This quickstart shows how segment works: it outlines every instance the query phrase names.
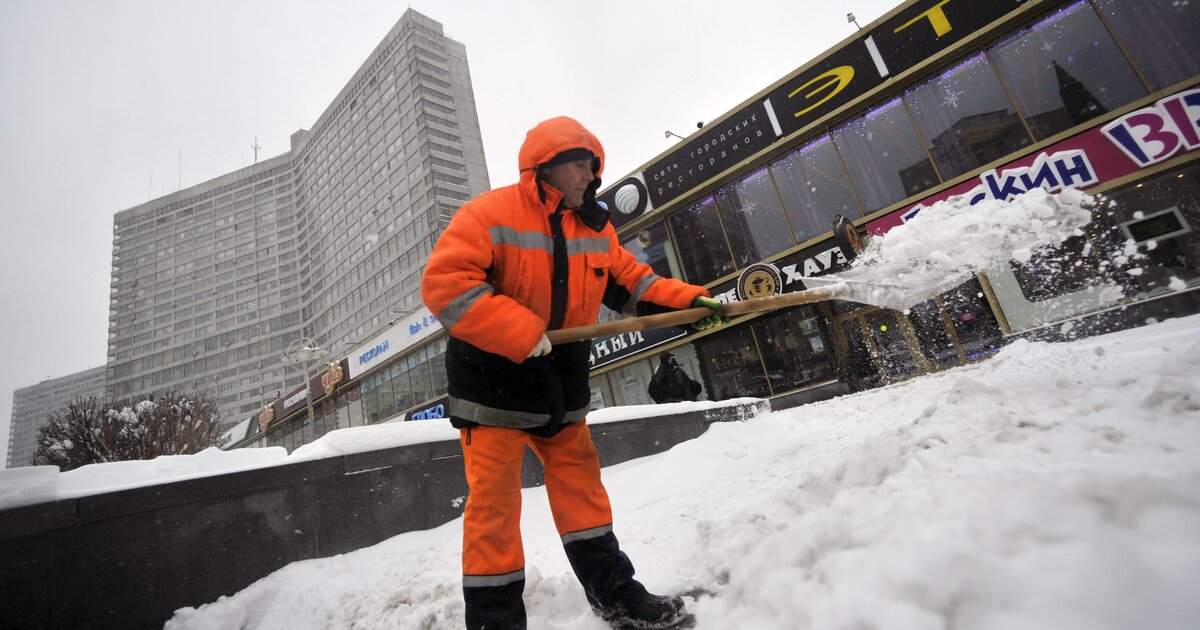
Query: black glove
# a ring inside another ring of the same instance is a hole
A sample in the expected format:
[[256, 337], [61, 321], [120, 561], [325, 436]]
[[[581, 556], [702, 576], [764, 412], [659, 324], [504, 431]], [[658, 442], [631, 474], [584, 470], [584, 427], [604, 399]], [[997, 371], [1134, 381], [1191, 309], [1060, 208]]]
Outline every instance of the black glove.
[[601, 185], [601, 179], [597, 177], [588, 185], [583, 197], [583, 202], [579, 210], [579, 216], [586, 226], [598, 232], [602, 231], [609, 220], [611, 214], [604, 202], [598, 201], [596, 197], [597, 192]]

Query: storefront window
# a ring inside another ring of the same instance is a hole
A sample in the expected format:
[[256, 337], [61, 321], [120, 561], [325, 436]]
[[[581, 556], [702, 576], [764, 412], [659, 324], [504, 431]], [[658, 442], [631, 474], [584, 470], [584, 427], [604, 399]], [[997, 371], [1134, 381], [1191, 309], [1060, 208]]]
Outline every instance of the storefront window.
[[313, 439], [319, 438], [327, 433], [336, 429], [336, 414], [332, 397], [325, 397], [327, 398], [314, 406], [314, 412], [315, 420], [313, 425], [314, 429]]
[[1136, 292], [1135, 276], [1128, 272], [1128, 268], [1141, 267], [1136, 263], [1117, 264], [1127, 255], [1126, 246], [1127, 235], [1122, 232], [1120, 224], [1123, 214], [1114, 204], [1106, 204], [1093, 211], [1091, 222], [1082, 229], [1083, 235], [1069, 237], [1059, 244], [1035, 249], [1026, 261], [1010, 261], [1010, 268], [1024, 298], [1032, 303], [1049, 301], [1088, 289], [1101, 291], [1112, 301]]
[[941, 310], [935, 300], [931, 299], [921, 303], [911, 308], [908, 313], [909, 320], [913, 327], [923, 354], [931, 362], [938, 365], [953, 364], [959, 360], [959, 356], [954, 344], [947, 331]]
[[624, 242], [623, 246], [634, 255], [638, 261], [650, 265], [658, 276], [665, 277], [682, 278], [679, 263], [669, 239], [666, 224], [658, 222], [643, 229]]
[[283, 434], [282, 445], [290, 452], [304, 444], [304, 438], [307, 432], [307, 428], [309, 420], [306, 414], [295, 417], [283, 428]]
[[841, 332], [847, 344], [847, 353], [838, 367], [839, 377], [850, 386], [853, 391], [858, 391], [872, 387], [881, 382], [881, 376], [866, 343], [862, 325], [859, 318], [851, 317], [841, 320]]
[[885, 373], [888, 377], [895, 378], [909, 375], [917, 372], [917, 365], [905, 338], [903, 330], [899, 324], [896, 311], [886, 310], [877, 310], [865, 315], [865, 323], [879, 353]]
[[1145, 89], [1097, 16], [1085, 2], [1078, 2], [1055, 13], [994, 47], [991, 54], [1001, 74], [1008, 83], [1035, 136], [1040, 139], [1095, 118], [1146, 95]]
[[846, 164], [848, 172], [864, 210], [868, 214], [940, 183], [936, 172], [901, 101], [898, 97], [833, 132], [833, 139]]
[[996, 352], [1001, 345], [1002, 335], [999, 325], [985, 297], [981, 286], [977, 279], [973, 279], [941, 296], [945, 312], [952, 323], [955, 333], [967, 359], [977, 359]]
[[766, 397], [769, 393], [767, 378], [749, 326], [738, 326], [698, 340], [695, 345], [703, 376], [702, 382], [711, 400], [724, 400], [743, 396]]
[[1138, 273], [1132, 276], [1135, 292], [1141, 297], [1172, 292], [1200, 284], [1200, 236], [1196, 231], [1200, 226], [1200, 164], [1194, 164], [1163, 174], [1138, 184], [1106, 194], [1122, 234], [1135, 242], [1142, 257], [1134, 265]]
[[1097, 265], [1102, 261], [1086, 237], [1072, 236], [1055, 246], [1037, 249], [1026, 261], [1010, 261], [1011, 268], [1025, 298], [1032, 302], [1041, 302], [1082, 290], [1100, 281], [1105, 275]]
[[362, 403], [364, 415], [367, 423], [372, 423], [377, 422], [380, 418], [380, 404], [378, 387], [383, 374], [376, 374], [364, 380], [360, 387], [362, 392]]
[[608, 377], [604, 375], [590, 377], [589, 384], [591, 392], [591, 401], [590, 410], [600, 409], [612, 406], [612, 395], [608, 385]]
[[1162, 89], [1200, 73], [1200, 46], [1196, 45], [1200, 29], [1200, 2], [1175, 0], [1093, 0], [1139, 68], [1155, 90]]
[[767, 169], [762, 169], [734, 185], [718, 190], [715, 196], [716, 202], [737, 266], [744, 267], [795, 245], [780, 199]]
[[943, 178], [948, 180], [999, 159], [1029, 144], [1031, 140], [990, 65], [981, 53], [906, 93], [905, 100], [911, 110]]
[[770, 170], [778, 189], [798, 242], [807, 241], [830, 231], [834, 218], [839, 215], [857, 219], [861, 214], [843, 167], [829, 136], [822, 136], [820, 139], [772, 164]]
[[607, 376], [611, 385], [614, 403], [616, 406], [650, 404], [653, 402], [649, 397], [647, 389], [652, 375], [649, 361], [638, 361], [625, 367], [609, 372]]
[[271, 447], [282, 446], [282, 428], [277, 426], [265, 432], [260, 439], [260, 443], [262, 447]]
[[735, 268], [724, 233], [721, 227], [714, 200], [710, 197], [670, 217], [669, 221], [675, 241], [687, 244], [679, 252], [686, 280], [694, 284], [705, 284], [722, 276], [733, 272]]
[[751, 325], [758, 342], [772, 392], [776, 394], [832, 379], [834, 372], [831, 349], [824, 331], [823, 320], [817, 307], [809, 305], [778, 312], [754, 320]]
[[334, 400], [336, 429], [342, 429], [350, 427], [350, 410], [351, 404], [349, 398], [350, 394], [354, 393], [357, 399], [357, 388], [352, 388], [349, 390], [340, 392]]
[[361, 396], [358, 389], [352, 389], [346, 393], [349, 422], [347, 426], [363, 426], [365, 423]]
[[413, 355], [408, 356], [395, 362], [390, 369], [391, 376], [389, 382], [392, 388], [394, 402], [392, 406], [384, 411], [383, 415], [385, 419], [397, 413], [401, 410], [409, 408], [415, 404], [413, 389], [410, 377], [410, 372], [412, 365]]
[[430, 367], [428, 361], [428, 346], [410, 355], [408, 360], [412, 366], [410, 373], [413, 393], [413, 399], [410, 405], [422, 402], [432, 398], [430, 376]]
[[443, 336], [432, 344], [428, 349], [429, 357], [428, 363], [430, 368], [430, 372], [432, 384], [432, 392], [431, 397], [436, 397], [445, 394], [448, 390], [448, 383], [445, 364], [445, 356], [447, 341], [447, 337]]

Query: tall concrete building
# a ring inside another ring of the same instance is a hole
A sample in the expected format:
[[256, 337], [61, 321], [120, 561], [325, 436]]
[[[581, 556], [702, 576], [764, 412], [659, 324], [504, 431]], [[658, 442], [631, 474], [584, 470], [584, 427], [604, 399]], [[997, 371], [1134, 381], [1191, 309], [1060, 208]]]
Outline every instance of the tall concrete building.
[[102, 400], [104, 393], [105, 367], [101, 366], [63, 377], [47, 380], [32, 386], [14, 390], [7, 457], [7, 467], [11, 468], [31, 465], [31, 459], [37, 447], [37, 431], [45, 425], [49, 416], [77, 398], [95, 397]]
[[280, 360], [289, 343], [306, 336], [334, 357], [419, 305], [419, 278], [435, 238], [463, 201], [490, 188], [464, 45], [445, 36], [439, 23], [410, 9], [402, 17], [310, 129], [295, 132], [288, 153], [118, 213], [115, 219], [106, 394], [109, 399], [152, 395], [170, 389], [206, 391], [217, 399], [225, 421], [241, 420], [304, 379], [301, 370], [288, 370]]
[[283, 387], [284, 367], [276, 360], [288, 342], [300, 334], [297, 210], [294, 201], [294, 169], [289, 155], [285, 154], [118, 213], [115, 218], [106, 390], [108, 401], [150, 395], [168, 390], [203, 391], [218, 399], [224, 419], [235, 420]]
[[309, 131], [300, 131], [292, 136], [292, 157], [298, 184], [296, 198], [301, 245], [300, 268], [302, 315], [304, 332], [332, 355], [347, 350], [420, 304], [419, 277], [437, 234], [463, 202], [490, 188], [464, 44], [445, 37], [440, 24], [410, 9], [405, 13]]

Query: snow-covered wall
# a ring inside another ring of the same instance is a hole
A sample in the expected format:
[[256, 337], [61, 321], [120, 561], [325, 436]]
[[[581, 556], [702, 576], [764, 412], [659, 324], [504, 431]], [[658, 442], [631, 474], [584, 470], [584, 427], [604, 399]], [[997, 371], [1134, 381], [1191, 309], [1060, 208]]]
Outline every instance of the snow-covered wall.
[[[396, 428], [378, 427], [374, 441], [369, 427], [285, 459], [284, 463], [29, 504], [0, 511], [0, 591], [5, 593], [4, 625], [26, 628], [86, 627], [159, 628], [179, 607], [196, 606], [236, 592], [281, 567], [297, 560], [336, 555], [375, 544], [404, 532], [431, 528], [461, 516], [467, 490], [459, 447], [452, 430], [434, 440], [399, 444], [386, 436]], [[664, 451], [705, 432], [713, 422], [744, 420], [771, 410], [768, 401], [740, 399], [718, 403], [680, 403], [641, 408], [641, 417], [620, 415], [590, 423], [604, 466]], [[527, 453], [522, 480], [527, 488], [541, 483], [541, 468], [533, 454]], [[372, 442], [390, 446], [371, 450]]]

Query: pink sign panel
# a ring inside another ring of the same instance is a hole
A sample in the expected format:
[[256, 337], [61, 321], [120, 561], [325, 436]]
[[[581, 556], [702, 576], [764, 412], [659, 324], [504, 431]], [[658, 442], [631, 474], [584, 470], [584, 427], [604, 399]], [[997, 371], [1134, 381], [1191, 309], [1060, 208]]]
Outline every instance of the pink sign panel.
[[909, 220], [925, 207], [954, 196], [967, 196], [973, 204], [988, 199], [1008, 199], [1034, 188], [1042, 188], [1052, 192], [1068, 188], [1086, 189], [1130, 174], [1172, 157], [1197, 150], [1200, 146], [1200, 88], [1193, 87], [1161, 100], [1151, 106], [1134, 111], [1108, 123], [1063, 140], [1039, 152], [1025, 156], [999, 168], [990, 170], [977, 177], [870, 222], [865, 227], [871, 235], [881, 234]]

